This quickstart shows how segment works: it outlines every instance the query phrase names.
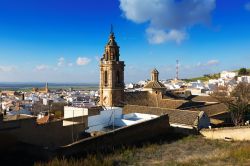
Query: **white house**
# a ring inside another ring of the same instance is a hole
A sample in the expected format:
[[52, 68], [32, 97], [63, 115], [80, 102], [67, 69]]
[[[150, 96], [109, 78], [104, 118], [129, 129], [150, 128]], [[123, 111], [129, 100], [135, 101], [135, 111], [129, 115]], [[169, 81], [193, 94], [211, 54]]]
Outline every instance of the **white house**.
[[238, 83], [243, 82], [250, 83], [250, 76], [240, 76], [242, 77], [238, 77], [237, 81]]
[[237, 73], [235, 72], [222, 71], [220, 74], [220, 77], [224, 79], [233, 79], [236, 75], [237, 77]]
[[137, 84], [141, 86], [143, 86], [147, 84], [147, 81], [144, 81], [142, 80], [137, 83]]
[[64, 118], [69, 118], [83, 116], [88, 115], [88, 108], [79, 107], [65, 106], [64, 107]]
[[126, 89], [133, 89], [134, 87], [135, 86], [131, 83], [127, 84], [125, 86]]

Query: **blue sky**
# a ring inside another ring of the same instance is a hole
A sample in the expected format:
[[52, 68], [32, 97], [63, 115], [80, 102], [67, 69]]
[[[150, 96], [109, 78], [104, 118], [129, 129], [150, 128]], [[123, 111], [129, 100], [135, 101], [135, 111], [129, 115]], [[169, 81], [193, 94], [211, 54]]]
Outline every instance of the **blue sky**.
[[218, 72], [224, 70], [231, 70], [243, 67], [250, 67], [250, 0], [193, 0], [187, 1], [181, 0], [83, 0], [0, 0], [0, 82], [7, 82], [99, 82], [99, 64], [98, 59], [102, 56], [109, 34], [111, 22], [113, 24], [117, 42], [120, 47], [121, 59], [125, 61], [125, 82], [144, 80], [150, 78], [150, 70], [156, 67], [160, 72], [160, 79], [166, 79], [175, 77], [175, 63], [178, 58], [180, 62], [180, 78], [188, 78], [205, 74]]

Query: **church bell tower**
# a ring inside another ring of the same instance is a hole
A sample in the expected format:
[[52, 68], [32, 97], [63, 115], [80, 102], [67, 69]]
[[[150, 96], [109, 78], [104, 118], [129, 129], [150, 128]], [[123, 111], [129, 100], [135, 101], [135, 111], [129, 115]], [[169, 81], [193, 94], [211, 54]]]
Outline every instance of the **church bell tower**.
[[105, 47], [105, 51], [100, 61], [100, 100], [99, 104], [103, 106], [110, 107], [117, 106], [121, 106], [123, 105], [124, 97], [124, 65], [125, 67], [124, 61], [120, 61], [119, 58], [120, 54], [119, 53], [119, 47], [116, 42], [114, 33], [112, 28], [111, 26], [111, 30], [108, 43]]

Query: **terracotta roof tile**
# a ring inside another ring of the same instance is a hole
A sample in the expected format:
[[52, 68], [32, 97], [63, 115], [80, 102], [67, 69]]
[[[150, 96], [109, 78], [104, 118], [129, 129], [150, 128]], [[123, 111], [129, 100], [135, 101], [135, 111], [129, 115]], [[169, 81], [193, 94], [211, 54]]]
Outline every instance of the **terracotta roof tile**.
[[48, 122], [49, 118], [49, 116], [44, 116], [43, 118], [37, 119], [37, 124], [44, 124]]
[[163, 84], [158, 81], [151, 81], [147, 83], [144, 87], [144, 89], [155, 89], [162, 88], [166, 88]]
[[143, 106], [131, 105], [125, 105], [124, 108], [123, 112], [124, 114], [133, 113], [140, 113], [153, 114], [157, 115], [168, 114], [170, 123], [182, 124], [185, 125], [194, 126], [197, 119], [197, 118], [201, 112], [202, 111], [197, 111], [181, 110], [164, 108], [152, 107]]
[[203, 111], [210, 117], [221, 114], [227, 113], [228, 111], [228, 109], [226, 105], [222, 103], [216, 103], [214, 104], [208, 104], [201, 107], [199, 107], [191, 109], [191, 110], [198, 111]]

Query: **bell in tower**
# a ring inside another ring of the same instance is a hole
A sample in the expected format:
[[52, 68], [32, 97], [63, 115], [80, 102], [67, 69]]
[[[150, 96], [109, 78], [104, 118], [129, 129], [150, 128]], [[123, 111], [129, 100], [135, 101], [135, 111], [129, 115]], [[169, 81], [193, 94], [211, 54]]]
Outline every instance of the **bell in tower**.
[[100, 61], [100, 105], [108, 107], [118, 106], [122, 106], [123, 105], [124, 97], [124, 65], [125, 67], [124, 61], [120, 61], [119, 58], [120, 54], [119, 51], [119, 47], [115, 41], [115, 37], [112, 26], [111, 25], [111, 30], [108, 42], [105, 47], [105, 50], [103, 56]]

